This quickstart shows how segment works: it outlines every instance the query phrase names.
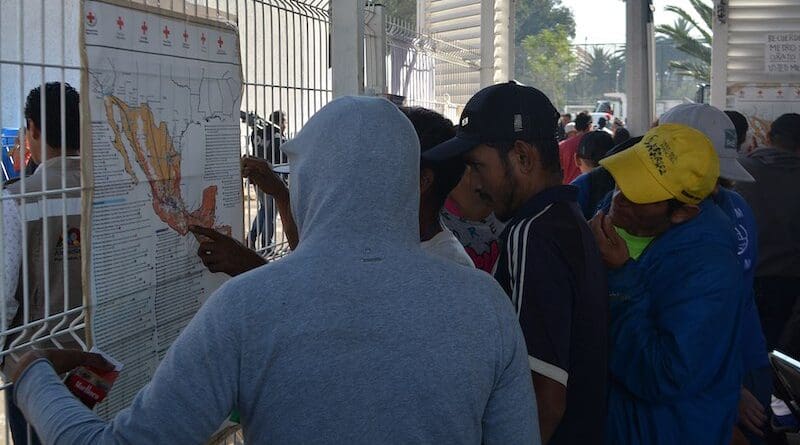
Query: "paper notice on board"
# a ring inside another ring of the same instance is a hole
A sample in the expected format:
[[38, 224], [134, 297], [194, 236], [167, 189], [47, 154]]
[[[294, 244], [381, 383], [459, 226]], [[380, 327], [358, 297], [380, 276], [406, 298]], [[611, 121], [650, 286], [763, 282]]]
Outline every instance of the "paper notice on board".
[[91, 190], [89, 208], [90, 248], [89, 282], [91, 307], [89, 322], [94, 345], [126, 364], [107, 400], [97, 406], [100, 415], [107, 418], [128, 405], [141, 387], [149, 381], [164, 354], [209, 295], [221, 284], [223, 278], [207, 271], [195, 254], [199, 243], [187, 229], [190, 224], [211, 227], [240, 239], [242, 232], [242, 183], [239, 171], [240, 145], [240, 124], [239, 119], [242, 83], [238, 36], [233, 27], [176, 16], [161, 16], [156, 8], [142, 9], [89, 0], [83, 2], [86, 91], [82, 91], [82, 100], [88, 100], [89, 115], [82, 118], [91, 124], [91, 147], [84, 160], [84, 177]]
[[795, 32], [788, 32], [770, 33], [766, 35], [765, 56], [765, 71], [769, 74], [800, 74], [800, 31]]

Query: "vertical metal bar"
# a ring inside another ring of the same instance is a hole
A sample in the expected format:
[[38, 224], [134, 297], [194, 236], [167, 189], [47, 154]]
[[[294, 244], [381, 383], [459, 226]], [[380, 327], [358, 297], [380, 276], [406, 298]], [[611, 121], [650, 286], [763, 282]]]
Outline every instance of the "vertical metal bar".
[[[22, 247], [23, 295], [23, 318], [22, 323], [26, 327], [14, 342], [12, 342], [12, 347], [21, 342], [27, 332], [30, 314], [28, 273], [29, 274], [28, 262], [27, 215], [27, 206], [23, 204], [28, 198], [23, 198], [21, 202], [20, 209]], [[24, 116], [25, 93], [24, 74], [25, 63], [24, 56], [24, 39], [25, 33], [23, 33], [24, 9], [25, 2], [20, 2], [18, 30], [20, 34], [19, 43], [19, 51], [18, 55], [21, 62], [19, 73], [20, 97], [20, 115]], [[20, 191], [23, 196], [26, 192], [25, 168], [22, 168], [20, 174]], [[26, 130], [26, 135], [30, 134]]]
[[[0, 250], [3, 254], [0, 257], [0, 286], [0, 290], [3, 294], [0, 298], [0, 332], [4, 333], [7, 329], [7, 299], [15, 295], [5, 295], [6, 283], [5, 271], [6, 269], [6, 257], [5, 234], [6, 229], [4, 225], [5, 192], [0, 192]], [[0, 93], [0, 129], [4, 128], [3, 121], [3, 95]], [[2, 69], [4, 65], [0, 63], [0, 92], [4, 91], [3, 88], [3, 78]], [[0, 23], [3, 23], [3, 8], [0, 8]], [[6, 436], [6, 443], [8, 443], [8, 427], [5, 428]], [[0, 60], [3, 60], [2, 49], [0, 45]], [[18, 132], [18, 138], [22, 138], [22, 134]], [[0, 338], [5, 343], [4, 336]], [[20, 157], [19, 155], [16, 160], [19, 161]], [[21, 148], [16, 151], [21, 151]]]
[[[40, 96], [41, 100], [40, 118], [41, 122], [41, 138], [40, 142], [41, 148], [42, 171], [41, 186], [43, 191], [48, 190], [48, 161], [47, 157], [48, 147], [47, 129], [48, 125], [46, 121], [47, 116], [47, 100], [46, 87], [47, 83], [46, 74], [44, 63], [46, 59], [45, 44], [45, 16], [44, 12], [45, 8], [44, 0], [41, 0], [42, 15], [40, 15], [41, 37], [41, 92]], [[50, 283], [48, 277], [50, 276], [49, 251], [49, 233], [48, 228], [49, 222], [48, 207], [47, 202], [48, 198], [46, 194], [42, 194], [40, 204], [42, 212], [42, 243], [44, 288], [44, 313], [43, 318], [49, 317], [50, 313], [49, 303], [50, 301]], [[46, 330], [46, 323], [33, 335], [36, 337]]]
[[[61, 167], [61, 187], [63, 191], [67, 188], [66, 177], [66, 109], [66, 89], [65, 85], [66, 79], [64, 66], [66, 62], [66, 39], [62, 37], [60, 51], [61, 59], [61, 69], [60, 108], [61, 154], [62, 158]], [[69, 241], [67, 223], [67, 193], [62, 191], [61, 195], [62, 201], [62, 258], [63, 292], [63, 309], [65, 313], [69, 310], [69, 262], [68, 247]], [[65, 34], [66, 27], [65, 22], [66, 21], [64, 4], [62, 1], [60, 14], [62, 18], [61, 23], [62, 36]], [[57, 323], [53, 330], [55, 330], [66, 322], [67, 317], [65, 314], [64, 318]], [[60, 346], [58, 342], [54, 340], [55, 343]]]
[[[245, 148], [247, 154], [254, 154], [250, 146], [250, 134], [254, 129], [249, 125], [250, 119], [249, 93], [250, 87], [248, 84], [249, 68], [249, 33], [250, 29], [247, 5], [247, 0], [244, 0], [244, 32], [242, 33], [245, 37], [244, 41], [243, 62], [244, 67], [243, 71], [244, 95], [244, 101], [246, 113], [246, 119]], [[243, 223], [245, 232], [250, 226], [248, 225], [251, 216], [250, 205], [248, 205], [245, 210]], [[247, 197], [250, 198], [249, 183], [247, 182], [244, 187]]]

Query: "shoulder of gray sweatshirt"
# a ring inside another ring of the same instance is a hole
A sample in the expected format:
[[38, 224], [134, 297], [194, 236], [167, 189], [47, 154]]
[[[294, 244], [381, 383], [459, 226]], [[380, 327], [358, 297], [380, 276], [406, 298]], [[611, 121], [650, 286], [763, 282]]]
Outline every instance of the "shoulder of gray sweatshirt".
[[800, 278], [800, 155], [786, 150], [771, 148], [760, 148], [746, 157], [738, 159], [757, 181], [751, 183], [736, 183], [736, 188], [752, 208], [758, 229], [758, 262], [756, 270], [756, 277], [791, 277]]
[[203, 444], [235, 408], [239, 410], [246, 443], [295, 444], [340, 443], [539, 444], [536, 406], [524, 342], [516, 317], [504, 291], [487, 275], [423, 253], [418, 241], [419, 147], [414, 128], [396, 107], [382, 99], [346, 97], [333, 101], [316, 114], [295, 139], [282, 146], [292, 164], [291, 203], [302, 241], [292, 255], [231, 280], [210, 297], [169, 350], [150, 383], [139, 392], [132, 404], [107, 423], [71, 396], [46, 360], [37, 361], [16, 381], [15, 400], [46, 444]]

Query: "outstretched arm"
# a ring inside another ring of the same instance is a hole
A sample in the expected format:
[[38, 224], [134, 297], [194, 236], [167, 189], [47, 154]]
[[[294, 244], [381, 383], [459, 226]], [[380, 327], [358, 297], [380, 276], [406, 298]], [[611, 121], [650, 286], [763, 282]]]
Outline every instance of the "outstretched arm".
[[44, 359], [35, 360], [19, 373], [14, 392], [15, 401], [37, 432], [44, 443], [61, 444], [204, 443], [222, 423], [235, 406], [239, 385], [240, 324], [235, 318], [242, 312], [237, 298], [221, 290], [212, 295], [175, 342], [158, 368], [152, 380], [136, 396], [131, 406], [122, 411], [110, 422], [105, 422], [73, 396], [61, 382], [52, 363]]

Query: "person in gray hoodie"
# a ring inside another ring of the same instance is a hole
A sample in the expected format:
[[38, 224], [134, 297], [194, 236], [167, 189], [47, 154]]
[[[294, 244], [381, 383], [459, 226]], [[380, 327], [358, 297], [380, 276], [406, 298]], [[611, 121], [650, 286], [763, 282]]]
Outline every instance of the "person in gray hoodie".
[[419, 142], [410, 121], [393, 105], [384, 99], [344, 97], [325, 105], [284, 148], [292, 165], [291, 201], [301, 240], [294, 254], [232, 279], [212, 295], [173, 344], [151, 380], [128, 407], [107, 423], [71, 396], [56, 374], [87, 360], [102, 368], [95, 355], [74, 351], [34, 351], [23, 357], [16, 373], [14, 399], [45, 443], [204, 444], [235, 407], [240, 413], [246, 444], [315, 444], [320, 443], [539, 444], [539, 432], [525, 344], [513, 310], [503, 290], [487, 274], [423, 253], [419, 241]]
[[796, 303], [800, 297], [800, 114], [790, 113], [781, 116], [772, 123], [768, 136], [769, 147], [760, 148], [739, 161], [756, 180], [752, 183], [737, 183], [735, 187], [752, 207], [758, 230], [759, 254], [755, 277], [755, 295], [768, 350], [778, 349], [794, 358], [800, 358], [800, 307]]

